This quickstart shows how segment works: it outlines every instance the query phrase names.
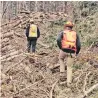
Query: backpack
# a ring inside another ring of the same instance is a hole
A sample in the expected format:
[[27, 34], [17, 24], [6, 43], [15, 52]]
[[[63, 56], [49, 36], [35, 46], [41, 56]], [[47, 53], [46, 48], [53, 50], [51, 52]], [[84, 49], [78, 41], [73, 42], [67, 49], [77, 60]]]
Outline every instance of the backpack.
[[72, 30], [71, 31], [67, 30], [65, 31], [63, 31], [63, 38], [61, 42], [62, 46], [62, 49], [66, 49], [73, 50], [76, 52], [76, 32]]
[[37, 38], [37, 26], [33, 24], [31, 24], [30, 27], [29, 32], [29, 36], [27, 37], [32, 37]]

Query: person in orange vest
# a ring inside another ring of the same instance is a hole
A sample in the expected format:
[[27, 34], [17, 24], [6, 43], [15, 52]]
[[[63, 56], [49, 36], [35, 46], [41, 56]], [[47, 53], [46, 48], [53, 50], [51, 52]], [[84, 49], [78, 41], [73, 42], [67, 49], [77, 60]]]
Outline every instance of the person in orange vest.
[[40, 36], [40, 32], [38, 27], [36, 27], [38, 26], [34, 24], [34, 20], [32, 18], [30, 21], [30, 24], [27, 25], [26, 30], [26, 35], [28, 43], [27, 46], [27, 50], [29, 54], [30, 52], [31, 47], [32, 49], [32, 54], [34, 54], [35, 53], [37, 40]]
[[77, 56], [81, 48], [80, 38], [79, 37], [77, 33], [73, 30], [72, 29], [74, 25], [72, 22], [68, 21], [67, 21], [64, 26], [64, 30], [61, 32], [60, 33], [58, 36], [57, 40], [57, 44], [60, 49], [59, 57], [60, 67], [60, 80], [61, 82], [66, 80], [65, 74], [66, 76], [65, 67], [64, 61], [65, 57], [69, 57], [67, 59], [66, 66], [67, 64], [67, 85], [69, 85], [72, 81], [72, 66], [74, 62], [73, 57], [74, 59], [74, 55], [72, 54], [75, 54]]

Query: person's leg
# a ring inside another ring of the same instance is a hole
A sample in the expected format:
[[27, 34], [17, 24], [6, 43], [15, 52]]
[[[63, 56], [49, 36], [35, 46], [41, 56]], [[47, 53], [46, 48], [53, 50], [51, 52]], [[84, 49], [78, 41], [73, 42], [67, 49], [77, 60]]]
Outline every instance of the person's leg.
[[67, 64], [66, 62], [67, 66], [67, 86], [71, 86], [70, 85], [72, 82], [72, 67], [74, 62], [74, 58], [69, 55], [67, 59]]
[[64, 59], [65, 57], [63, 51], [60, 50], [59, 56], [60, 68], [60, 72], [65, 72], [65, 70]]
[[35, 53], [36, 48], [36, 44], [37, 40], [33, 40], [31, 41], [32, 47], [32, 53]]
[[59, 56], [60, 68], [60, 80], [63, 81], [66, 79], [65, 74], [65, 69], [64, 58], [66, 57], [66, 53], [61, 50], [60, 51]]
[[27, 46], [27, 50], [29, 54], [31, 46], [31, 41], [30, 40], [26, 40], [28, 41]]

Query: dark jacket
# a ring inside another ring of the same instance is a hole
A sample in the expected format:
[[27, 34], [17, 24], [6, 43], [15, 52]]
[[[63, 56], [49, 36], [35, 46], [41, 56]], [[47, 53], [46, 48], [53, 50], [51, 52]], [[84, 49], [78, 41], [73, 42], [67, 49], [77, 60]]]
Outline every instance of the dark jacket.
[[29, 35], [30, 23], [28, 26], [27, 24], [26, 31], [26, 35], [27, 39], [36, 39], [40, 37], [40, 32], [38, 26], [37, 29], [37, 38], [30, 38]]
[[[57, 44], [61, 50], [63, 50], [65, 52], [72, 53], [76, 53], [72, 50], [66, 49], [62, 49], [61, 42], [61, 41], [63, 37], [63, 32], [64, 31], [60, 32], [57, 38]], [[80, 38], [79, 37], [77, 33], [76, 38], [77, 36], [76, 41], [76, 47], [77, 49], [76, 54], [78, 54], [81, 48]]]

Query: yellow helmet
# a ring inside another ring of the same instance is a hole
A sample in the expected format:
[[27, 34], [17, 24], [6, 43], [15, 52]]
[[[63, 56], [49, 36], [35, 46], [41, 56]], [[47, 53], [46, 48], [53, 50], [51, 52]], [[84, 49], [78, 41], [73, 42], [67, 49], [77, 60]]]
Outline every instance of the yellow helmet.
[[71, 21], [67, 21], [64, 26], [69, 27], [73, 27], [74, 25]]
[[30, 19], [30, 23], [34, 23], [34, 20], [32, 19]]

